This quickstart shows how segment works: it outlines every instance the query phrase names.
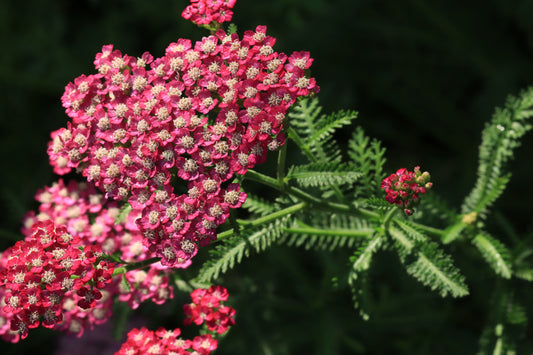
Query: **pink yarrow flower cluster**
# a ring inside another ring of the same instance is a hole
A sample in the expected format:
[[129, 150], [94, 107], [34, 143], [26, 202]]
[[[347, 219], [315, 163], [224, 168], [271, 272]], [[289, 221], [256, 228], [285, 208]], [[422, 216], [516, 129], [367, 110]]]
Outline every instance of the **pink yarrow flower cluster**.
[[168, 330], [161, 328], [154, 332], [144, 327], [140, 329], [133, 329], [128, 333], [127, 340], [115, 355], [146, 355], [151, 354], [156, 355], [160, 354], [199, 355], [207, 355], [217, 349], [218, 343], [210, 334], [197, 336], [190, 340], [179, 337], [181, 333], [180, 329]]
[[191, 293], [192, 303], [183, 306], [186, 317], [183, 324], [188, 325], [194, 323], [199, 326], [205, 322], [208, 330], [217, 332], [218, 334], [222, 334], [231, 326], [235, 324], [234, 316], [235, 316], [235, 309], [224, 305], [223, 302], [227, 300], [228, 296], [227, 290], [221, 286], [212, 286], [208, 289], [196, 289]]
[[414, 207], [420, 203], [420, 194], [425, 194], [432, 186], [430, 179], [430, 174], [427, 172], [421, 172], [419, 166], [415, 166], [414, 171], [409, 171], [405, 168], [398, 169], [396, 173], [389, 176], [382, 181], [381, 188], [385, 190], [386, 194], [385, 198], [389, 203], [394, 204], [403, 209], [406, 215], [412, 215]]
[[94, 59], [98, 74], [80, 76], [67, 86], [62, 101], [70, 120], [66, 127], [53, 132], [48, 151], [55, 172], [63, 175], [75, 168], [105, 193], [105, 197], [128, 202], [141, 215], [137, 221], [145, 246], [162, 259], [162, 264], [174, 267], [182, 266], [196, 254], [199, 246], [204, 246], [216, 239], [216, 228], [228, 218], [230, 209], [240, 207], [246, 198], [239, 185], [225, 183], [235, 175], [242, 175], [256, 164], [265, 162], [268, 150], [275, 150], [285, 142], [281, 131], [287, 110], [299, 97], [318, 92], [315, 80], [305, 75], [312, 62], [308, 52], [296, 52], [289, 56], [273, 51], [274, 38], [266, 34], [266, 27], [259, 25], [255, 31], [246, 31], [242, 40], [235, 34], [228, 35], [222, 30], [193, 44], [190, 40], [180, 39], [168, 46], [165, 56], [155, 59], [147, 52], [139, 59], [123, 54], [108, 44]]
[[[181, 329], [169, 330], [160, 327], [156, 332], [143, 328], [139, 329], [134, 329], [128, 333], [128, 338], [116, 355], [172, 354], [189, 355], [207, 355], [217, 349], [218, 343], [216, 339], [210, 334], [200, 335], [195, 337], [191, 340], [184, 339], [180, 337]], [[186, 316], [183, 324], [188, 325], [194, 323], [200, 325], [205, 321], [208, 329], [219, 334], [226, 332], [230, 326], [234, 325], [235, 310], [230, 307], [224, 306], [223, 302], [227, 300], [229, 295], [226, 288], [219, 286], [212, 286], [208, 289], [197, 289], [190, 293], [193, 303], [184, 305], [184, 309]]]
[[191, 0], [191, 4], [186, 7], [181, 16], [186, 19], [189, 20], [198, 25], [208, 25], [214, 22], [221, 23], [231, 21], [233, 14], [232, 10], [237, 0]]
[[[105, 200], [100, 192], [90, 184], [73, 181], [66, 183], [60, 180], [51, 186], [44, 188], [37, 192], [36, 199], [39, 203], [38, 212], [30, 212], [25, 216], [23, 231], [26, 242], [32, 239], [34, 225], [50, 219], [56, 225], [63, 225], [77, 243], [70, 246], [79, 248], [98, 243], [106, 254], [117, 254], [125, 262], [139, 262], [155, 257], [143, 244], [143, 237], [134, 221], [139, 215], [138, 211], [131, 211], [126, 218], [118, 219], [120, 212], [115, 201]], [[127, 302], [130, 307], [135, 309], [143, 302], [150, 300], [157, 304], [162, 304], [173, 297], [173, 288], [169, 281], [170, 270], [159, 263], [153, 263], [147, 269], [127, 271], [124, 275], [125, 281], [121, 280], [122, 275], [116, 275], [104, 288], [99, 290], [102, 295], [90, 309], [81, 309], [77, 304], [84, 298], [76, 293], [66, 293], [62, 300], [62, 322], [56, 323], [53, 329], [57, 331], [63, 331], [81, 336], [86, 329], [93, 329], [95, 325], [104, 323], [111, 317], [113, 298], [118, 295], [118, 301]], [[11, 312], [4, 312], [6, 288], [0, 286], [0, 335], [5, 341], [18, 342], [21, 336], [10, 330], [10, 324], [16, 315]], [[7, 269], [7, 264], [12, 248], [0, 254], [0, 269]]]
[[[23, 231], [27, 241], [31, 239], [36, 225], [50, 219], [55, 225], [63, 225], [77, 243], [71, 245], [79, 248], [95, 244], [101, 246], [102, 251], [109, 255], [115, 254], [128, 263], [140, 262], [155, 257], [143, 243], [143, 237], [134, 221], [139, 215], [139, 211], [131, 211], [123, 218], [119, 218], [121, 213], [116, 202], [104, 199], [101, 193], [90, 183], [83, 183], [71, 180], [67, 183], [59, 181], [38, 191], [35, 199], [40, 203], [37, 213], [31, 211], [25, 217]], [[154, 263], [141, 270], [131, 270], [113, 277], [113, 280], [100, 290], [102, 296], [91, 309], [83, 310], [76, 306], [81, 298], [77, 293], [65, 294], [63, 300], [63, 321], [54, 326], [53, 330], [64, 331], [81, 336], [85, 329], [92, 329], [95, 325], [105, 323], [112, 314], [112, 302], [114, 297], [118, 295], [118, 301], [127, 302], [131, 308], [136, 309], [142, 303], [149, 300], [157, 304], [162, 304], [173, 297], [173, 288], [169, 281], [170, 269], [158, 263]], [[0, 335], [8, 341], [17, 342], [18, 338], [12, 334], [8, 328], [14, 314], [4, 312], [0, 307], [0, 324], [8, 324], [0, 328]], [[4, 252], [0, 258], [0, 269], [5, 268], [10, 253]], [[3, 300], [5, 291], [0, 286], [0, 300]]]
[[110, 283], [115, 264], [101, 259], [102, 253], [101, 247], [92, 245], [81, 248], [73, 247], [80, 241], [72, 235], [62, 226], [56, 226], [50, 220], [36, 223], [32, 228], [32, 233], [31, 237], [17, 243], [7, 251], [5, 267], [0, 270], [0, 286], [5, 288], [3, 312], [11, 315], [11, 330], [19, 333], [23, 339], [28, 335], [28, 329], [38, 327], [41, 322], [44, 327], [51, 328], [63, 321], [63, 306], [67, 296], [74, 294], [78, 296], [77, 306], [83, 309], [89, 309], [95, 306], [96, 302], [103, 296], [100, 290]]

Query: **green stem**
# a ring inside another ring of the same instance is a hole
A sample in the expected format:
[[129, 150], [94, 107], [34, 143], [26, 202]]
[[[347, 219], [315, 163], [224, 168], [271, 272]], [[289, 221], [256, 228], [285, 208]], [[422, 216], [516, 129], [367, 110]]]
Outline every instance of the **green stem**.
[[385, 228], [386, 229], [392, 218], [399, 210], [397, 207], [392, 207], [386, 214], [382, 224]]
[[277, 190], [296, 197], [309, 203], [320, 207], [324, 210], [335, 212], [339, 212], [347, 214], [351, 214], [364, 217], [368, 219], [380, 219], [380, 214], [360, 208], [355, 208], [349, 205], [324, 201], [309, 194], [295, 187], [281, 187], [277, 180], [253, 170], [248, 170], [246, 175], [244, 177], [249, 180], [255, 181], [271, 187]]
[[[272, 213], [254, 220], [250, 222], [246, 220], [237, 220], [238, 223], [247, 227], [254, 227], [274, 221], [287, 215], [292, 214], [299, 211], [303, 209], [307, 206], [307, 203], [302, 202]], [[224, 240], [222, 239], [228, 238], [234, 235], [235, 231], [233, 228], [217, 234], [217, 241]]]
[[[325, 211], [335, 212], [353, 215], [370, 220], [378, 220], [382, 218], [380, 214], [372, 211], [361, 208], [356, 208], [350, 205], [330, 202], [326, 202], [316, 197], [311, 195], [306, 192], [295, 187], [287, 186], [283, 187], [278, 180], [250, 169], [244, 177], [246, 179], [257, 182], [298, 198]], [[445, 233], [443, 230], [414, 222], [411, 222], [413, 225], [429, 234], [436, 236], [441, 236]], [[388, 218], [393, 219], [394, 215], [391, 211], [392, 215]], [[219, 236], [224, 234], [226, 232], [222, 232]]]
[[296, 131], [291, 127], [289, 127], [287, 131], [289, 137], [293, 140], [306, 156], [310, 161], [315, 162], [316, 162], [316, 158], [310, 150], [309, 148], [303, 141]]
[[411, 224], [419, 229], [424, 231], [434, 236], [439, 236], [439, 237], [444, 235], [444, 230], [443, 230], [429, 226], [410, 221], [410, 225]]
[[309, 226], [307, 227], [289, 228], [285, 228], [284, 231], [289, 233], [296, 234], [310, 235], [321, 236], [334, 236], [357, 237], [367, 237], [375, 233], [375, 230], [371, 228], [366, 228], [357, 230], [341, 229], [320, 229]]
[[278, 154], [277, 172], [277, 176], [278, 184], [283, 187], [284, 185], [285, 170], [286, 160], [287, 144], [284, 144], [281, 148]]

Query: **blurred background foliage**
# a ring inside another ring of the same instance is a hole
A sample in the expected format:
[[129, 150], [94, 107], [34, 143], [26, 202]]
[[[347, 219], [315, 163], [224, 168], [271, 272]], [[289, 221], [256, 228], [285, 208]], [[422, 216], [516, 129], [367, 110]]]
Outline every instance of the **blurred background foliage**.
[[[508, 95], [533, 84], [533, 0], [438, 1], [422, 0], [237, 0], [234, 18], [240, 33], [263, 23], [277, 40], [275, 50], [287, 53], [307, 49], [315, 60], [311, 72], [321, 87], [320, 100], [326, 112], [341, 109], [359, 110], [358, 124], [370, 135], [382, 140], [388, 149], [388, 171], [419, 165], [432, 173], [435, 189], [456, 210], [474, 183], [481, 130], [496, 106], [501, 106]], [[460, 300], [441, 299], [405, 275], [394, 256], [383, 252], [375, 262], [371, 277], [373, 313], [365, 323], [352, 308], [349, 291], [336, 288], [331, 279], [346, 272], [348, 251], [321, 253], [278, 247], [247, 261], [225, 277], [224, 284], [233, 295], [239, 323], [222, 343], [219, 354], [451, 354], [474, 354], [488, 308], [488, 296], [495, 280], [482, 264], [462, 263], [461, 251], [457, 251], [457, 265], [464, 270], [472, 295]], [[50, 132], [67, 124], [60, 100], [64, 86], [82, 73], [94, 73], [93, 56], [107, 43], [135, 57], [147, 50], [157, 57], [163, 54], [167, 44], [179, 38], [199, 39], [207, 33], [179, 17], [188, 2], [183, 0], [84, 0], [26, 1], [4, 0], [0, 4], [0, 150], [2, 166], [0, 177], [0, 244], [4, 249], [19, 237], [20, 220], [27, 211], [36, 207], [33, 197], [38, 188], [57, 180], [47, 162], [46, 147]], [[495, 209], [520, 234], [530, 230], [533, 189], [530, 157], [533, 139], [528, 135], [512, 164], [513, 180]], [[59, 346], [49, 331], [34, 331], [23, 344], [3, 347], [2, 354], [39, 351], [52, 354]], [[170, 327], [182, 326], [168, 304], [160, 318], [152, 318], [153, 328], [164, 321]], [[348, 129], [338, 134], [339, 141], [352, 135]], [[152, 315], [160, 308], [147, 306]], [[178, 295], [178, 299], [187, 302], [186, 296]], [[245, 187], [253, 192], [253, 184]]]

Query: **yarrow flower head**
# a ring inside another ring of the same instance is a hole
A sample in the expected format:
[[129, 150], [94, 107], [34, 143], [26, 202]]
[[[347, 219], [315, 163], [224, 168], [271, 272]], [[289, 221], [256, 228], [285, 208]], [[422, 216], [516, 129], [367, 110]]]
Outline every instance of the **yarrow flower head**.
[[[149, 251], [147, 246], [143, 245], [143, 236], [134, 220], [140, 216], [139, 210], [132, 210], [125, 214], [119, 210], [117, 201], [105, 199], [92, 183], [60, 180], [39, 190], [35, 197], [39, 204], [38, 210], [29, 212], [25, 217], [22, 232], [27, 241], [32, 240], [35, 226], [49, 219], [56, 225], [63, 225], [73, 240], [71, 246], [79, 248], [94, 244], [100, 245], [102, 251], [109, 255], [120, 255], [120, 259], [128, 263], [141, 262], [156, 256], [154, 252]], [[112, 303], [115, 298], [135, 309], [142, 303], [149, 300], [157, 304], [162, 304], [173, 297], [174, 291], [168, 275], [172, 270], [158, 263], [150, 264], [149, 268], [130, 270], [114, 276], [110, 282], [106, 279], [105, 270], [96, 270], [93, 280], [100, 294], [93, 292], [88, 288], [82, 289], [74, 293], [66, 293], [62, 299], [63, 309], [62, 313], [63, 321], [52, 328], [57, 331], [63, 331], [81, 336], [86, 329], [93, 329], [95, 325], [105, 323], [112, 315]], [[16, 316], [12, 313], [4, 313], [2, 304], [0, 308], [0, 324], [7, 324], [7, 328], [4, 326], [0, 327], [0, 334], [6, 341], [17, 342], [18, 338], [9, 331], [9, 322]], [[6, 267], [9, 253], [4, 251], [0, 258], [0, 269]], [[4, 299], [5, 290], [0, 287], [0, 300]], [[78, 307], [78, 303], [91, 308], [85, 309]], [[122, 211], [129, 211], [128, 207]]]
[[235, 324], [234, 316], [235, 314], [235, 309], [222, 305], [228, 298], [228, 293], [226, 289], [220, 286], [212, 286], [208, 289], [196, 289], [191, 293], [192, 303], [184, 305], [185, 315], [186, 313], [185, 326], [194, 323], [199, 325], [205, 322], [211, 334], [205, 334], [194, 337], [192, 340], [180, 338], [181, 329], [167, 330], [161, 327], [156, 331], [151, 331], [146, 328], [134, 329], [129, 332], [127, 340], [116, 354], [121, 355], [170, 354], [192, 354], [207, 355], [217, 349], [218, 343], [216, 336], [225, 332], [231, 326]]
[[103, 297], [100, 290], [111, 281], [115, 264], [102, 259], [102, 250], [100, 246], [92, 245], [78, 248], [79, 238], [72, 236], [64, 226], [55, 226], [51, 220], [34, 223], [30, 238], [16, 243], [8, 252], [6, 265], [0, 271], [0, 286], [6, 289], [3, 300], [5, 304], [3, 311], [11, 315], [11, 330], [19, 333], [23, 339], [27, 336], [29, 328], [37, 328], [41, 322], [44, 327], [52, 328], [63, 321], [64, 303], [66, 299], [77, 298], [77, 306], [83, 309], [89, 309], [95, 306], [96, 301]]
[[228, 296], [228, 290], [221, 286], [212, 286], [208, 289], [196, 289], [191, 293], [192, 303], [183, 306], [186, 317], [183, 324], [188, 325], [193, 323], [200, 325], [205, 322], [208, 330], [217, 332], [219, 334], [224, 333], [231, 326], [235, 324], [235, 309], [224, 305], [223, 302], [227, 300]]
[[181, 332], [179, 328], [172, 330], [168, 330], [161, 328], [154, 332], [143, 327], [140, 329], [133, 328], [127, 335], [127, 340], [115, 354], [118, 355], [175, 354], [180, 354], [185, 355], [189, 354], [208, 355], [218, 348], [218, 341], [209, 334], [196, 336], [192, 340], [180, 338]]
[[414, 208], [420, 203], [420, 194], [425, 194], [433, 185], [430, 181], [430, 175], [427, 171], [422, 173], [419, 166], [415, 166], [414, 171], [409, 171], [405, 168], [401, 168], [395, 173], [382, 180], [381, 188], [385, 190], [386, 194], [385, 198], [389, 203], [394, 204], [403, 209], [406, 215], [410, 215], [414, 212]]
[[255, 165], [266, 161], [267, 151], [278, 149], [285, 141], [282, 130], [287, 110], [299, 97], [317, 93], [319, 89], [314, 78], [309, 78], [306, 74], [313, 61], [308, 52], [296, 52], [288, 56], [273, 50], [276, 39], [267, 35], [265, 26], [258, 26], [255, 31], [246, 31], [242, 39], [236, 34], [228, 34], [222, 30], [195, 43], [182, 38], [168, 46], [165, 56], [155, 59], [147, 52], [139, 58], [124, 55], [110, 45], [104, 46], [94, 61], [98, 74], [80, 76], [66, 86], [62, 101], [70, 120], [65, 128], [52, 132], [48, 152], [55, 173], [65, 174], [74, 169], [81, 172], [89, 181], [105, 193], [105, 197], [129, 203], [140, 214], [137, 222], [145, 247], [162, 259], [162, 265], [181, 268], [198, 253], [198, 249], [216, 239], [216, 228], [228, 218], [230, 209], [239, 207], [247, 197], [238, 184], [225, 183], [235, 175], [242, 175]]
[[198, 25], [208, 25], [214, 22], [221, 23], [231, 21], [233, 14], [232, 10], [237, 0], [191, 0], [191, 2], [182, 13], [182, 17]]

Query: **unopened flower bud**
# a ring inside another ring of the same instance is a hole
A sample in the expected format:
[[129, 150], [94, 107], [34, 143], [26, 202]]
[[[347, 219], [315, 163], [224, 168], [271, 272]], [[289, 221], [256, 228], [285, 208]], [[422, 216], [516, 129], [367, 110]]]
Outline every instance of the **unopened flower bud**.
[[404, 168], [399, 169], [396, 173], [389, 176], [382, 181], [381, 188], [385, 190], [386, 194], [385, 199], [390, 203], [404, 209], [404, 213], [408, 216], [414, 213], [413, 207], [419, 204], [421, 195], [426, 193], [429, 188], [430, 190], [433, 184], [429, 182], [430, 176], [429, 172], [420, 173], [420, 167], [416, 166], [412, 172]]

